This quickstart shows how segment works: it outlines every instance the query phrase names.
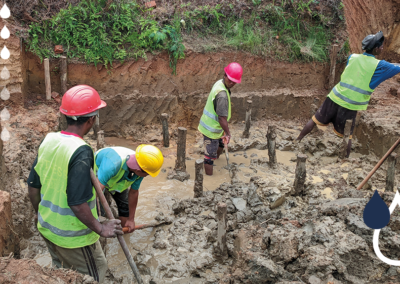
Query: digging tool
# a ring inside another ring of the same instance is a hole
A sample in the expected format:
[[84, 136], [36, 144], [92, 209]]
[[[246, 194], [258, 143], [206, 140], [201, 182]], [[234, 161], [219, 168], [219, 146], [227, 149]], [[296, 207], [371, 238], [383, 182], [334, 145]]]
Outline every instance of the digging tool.
[[[156, 227], [166, 224], [168, 224], [168, 222], [166, 221], [162, 222], [154, 222], [146, 224], [138, 225], [135, 226], [135, 230], [138, 230], [152, 227]], [[130, 230], [129, 229], [128, 227], [123, 227], [123, 232], [126, 233]]]
[[[229, 156], [227, 143], [224, 141], [223, 140], [225, 152], [227, 162], [228, 170], [229, 168]], [[225, 133], [224, 134], [225, 136]]]
[[366, 177], [360, 184], [357, 188], [357, 190], [360, 190], [368, 181], [371, 177], [379, 168], [386, 159], [397, 147], [400, 143], [400, 137], [394, 144], [387, 152], [382, 158], [370, 172]]
[[[139, 284], [143, 284], [143, 281], [140, 274], [126, 243], [123, 237], [123, 235], [117, 235], [118, 240], [132, 270], [135, 276], [138, 283]], [[101, 203], [106, 213], [108, 219], [112, 220], [115, 219], [108, 204], [102, 191], [99, 182], [96, 177], [92, 169], [91, 168], [90, 173], [91, 179]]]

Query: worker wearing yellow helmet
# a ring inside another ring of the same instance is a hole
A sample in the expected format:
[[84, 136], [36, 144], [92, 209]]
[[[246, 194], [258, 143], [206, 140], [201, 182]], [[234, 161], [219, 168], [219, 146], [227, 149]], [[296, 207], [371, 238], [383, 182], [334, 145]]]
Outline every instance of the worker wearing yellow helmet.
[[95, 161], [94, 166], [95, 172], [103, 189], [108, 189], [117, 205], [119, 218], [121, 222], [122, 227], [128, 227], [128, 233], [133, 232], [135, 227], [135, 215], [138, 202], [140, 184], [144, 177], [149, 176], [156, 177], [159, 173], [163, 164], [164, 159], [160, 150], [156, 146], [142, 144], [137, 147], [136, 151], [123, 147], [109, 147], [98, 150], [95, 154]]

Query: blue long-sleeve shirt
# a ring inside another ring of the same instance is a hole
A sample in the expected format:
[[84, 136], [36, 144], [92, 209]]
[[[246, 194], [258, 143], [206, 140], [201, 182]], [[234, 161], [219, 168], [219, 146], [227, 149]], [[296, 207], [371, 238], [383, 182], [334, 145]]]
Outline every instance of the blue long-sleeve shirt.
[[[122, 161], [121, 155], [126, 157], [128, 155], [133, 155], [136, 153], [132, 150], [127, 148], [121, 147], [109, 147], [111, 148], [106, 148], [98, 152], [95, 157], [95, 162], [98, 167], [97, 176], [101, 184], [107, 185], [109, 180], [118, 174], [121, 167]], [[117, 182], [123, 181], [121, 180], [136, 181], [131, 185], [131, 189], [138, 190], [143, 179], [143, 177], [140, 177], [130, 172], [125, 162], [122, 166], [125, 172], [121, 179]], [[116, 152], [120, 152], [120, 154]]]
[[[396, 74], [400, 73], [400, 64], [393, 64], [388, 62], [384, 60], [380, 60], [376, 69], [373, 76], [372, 77], [369, 86], [371, 89], [375, 89], [380, 84], [384, 81], [396, 75]], [[363, 53], [363, 55], [374, 57], [376, 56], [367, 53]], [[348, 58], [347, 63], [348, 65], [351, 55]]]

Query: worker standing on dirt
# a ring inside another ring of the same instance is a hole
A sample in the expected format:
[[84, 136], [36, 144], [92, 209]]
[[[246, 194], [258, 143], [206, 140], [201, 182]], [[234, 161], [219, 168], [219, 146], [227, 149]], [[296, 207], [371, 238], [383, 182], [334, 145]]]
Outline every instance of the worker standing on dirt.
[[392, 77], [400, 72], [400, 65], [389, 63], [383, 60], [378, 60], [374, 57], [382, 53], [384, 38], [383, 33], [380, 31], [374, 35], [369, 35], [362, 40], [362, 49], [366, 51], [362, 54], [353, 54], [349, 56], [346, 67], [341, 76], [341, 80], [331, 91], [326, 99], [313, 117], [306, 125], [296, 140], [301, 141], [305, 135], [311, 132], [316, 124], [324, 126], [332, 122], [334, 127], [334, 131], [339, 137], [343, 137], [346, 120], [353, 120], [351, 128], [350, 137], [347, 150], [347, 157], [350, 155], [352, 134], [354, 129], [357, 111], [366, 110], [373, 91], [382, 82]]
[[88, 133], [94, 124], [100, 108], [107, 106], [94, 88], [84, 85], [79, 85], [68, 90], [63, 96], [60, 111], [66, 115], [67, 127], [65, 131], [47, 134], [40, 146], [28, 179], [28, 189], [30, 199], [38, 219], [37, 226], [48, 247], [54, 266], [73, 269], [81, 273], [90, 275], [98, 282], [103, 282], [107, 269], [107, 262], [99, 242], [100, 236], [108, 238], [123, 234], [120, 220], [110, 220], [101, 224], [98, 219], [95, 190], [91, 182], [90, 171], [93, 166], [94, 156], [92, 148], [83, 140], [83, 136]]
[[224, 68], [225, 73], [223, 78], [215, 83], [208, 97], [198, 128], [204, 137], [204, 147], [205, 151], [204, 166], [206, 174], [211, 176], [213, 173], [213, 164], [215, 159], [219, 158], [224, 148], [224, 144], [228, 144], [230, 142], [231, 134], [228, 126], [228, 122], [231, 117], [231, 101], [230, 97], [231, 93], [230, 89], [238, 83], [241, 83], [241, 81], [243, 70], [240, 64], [233, 62]]
[[143, 178], [149, 175], [153, 177], [157, 176], [161, 170], [164, 159], [161, 151], [156, 146], [142, 144], [137, 147], [136, 151], [123, 147], [111, 147], [98, 150], [95, 155], [95, 172], [101, 185], [103, 191], [106, 187], [111, 194], [117, 205], [119, 218], [121, 222], [122, 227], [128, 227], [128, 233], [134, 232], [135, 227], [135, 215], [138, 202], [139, 192], [139, 188]]

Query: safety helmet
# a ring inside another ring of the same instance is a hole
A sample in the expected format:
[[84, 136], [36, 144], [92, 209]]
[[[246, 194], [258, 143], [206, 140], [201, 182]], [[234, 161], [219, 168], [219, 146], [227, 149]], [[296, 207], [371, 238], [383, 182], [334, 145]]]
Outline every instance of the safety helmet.
[[362, 42], [362, 50], [371, 50], [382, 45], [384, 41], [384, 37], [382, 31], [379, 31], [379, 32], [374, 35], [375, 34], [371, 34], [365, 37]]
[[103, 108], [108, 104], [101, 100], [99, 95], [97, 91], [93, 88], [89, 86], [85, 85], [78, 85], [72, 88], [71, 88], [64, 94], [60, 108], [60, 112], [68, 116], [82, 116], [96, 111]]
[[224, 70], [228, 78], [232, 81], [236, 83], [241, 83], [241, 79], [243, 72], [241, 65], [235, 62], [233, 62], [224, 68]]
[[162, 165], [163, 165], [164, 158], [161, 151], [156, 147], [152, 145], [140, 144], [136, 149], [135, 155], [136, 157], [137, 162], [141, 169], [150, 175], [150, 176], [155, 177], [160, 173]]

